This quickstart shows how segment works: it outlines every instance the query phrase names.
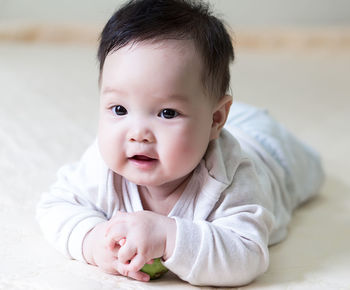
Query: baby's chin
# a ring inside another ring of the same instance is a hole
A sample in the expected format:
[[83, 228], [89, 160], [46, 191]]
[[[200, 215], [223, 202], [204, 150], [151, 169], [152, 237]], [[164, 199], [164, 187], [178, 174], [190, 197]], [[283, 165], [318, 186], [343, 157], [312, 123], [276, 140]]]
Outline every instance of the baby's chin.
[[122, 172], [117, 171], [112, 169], [115, 173], [121, 176], [127, 180], [139, 186], [150, 187], [159, 187], [157, 188], [163, 187], [165, 188], [172, 187], [176, 184], [180, 183], [188, 177], [191, 172], [183, 175], [178, 176], [174, 174], [160, 174], [159, 171], [153, 174], [150, 172], [144, 174], [133, 170], [122, 170]]
[[159, 177], [152, 179], [151, 177], [145, 178], [138, 178], [134, 176], [130, 176], [129, 178], [126, 176], [123, 177], [127, 179], [127, 180], [137, 185], [138, 186], [147, 187], [152, 188], [150, 187], [157, 188], [166, 188], [171, 184], [177, 180], [174, 176], [173, 180], [172, 178], [159, 178]]
[[130, 182], [131, 182], [139, 186], [154, 187], [159, 187], [166, 183], [166, 182], [158, 177], [154, 178], [153, 178], [149, 176], [136, 176], [137, 174], [124, 175], [122, 174], [116, 173], [122, 176]]
[[160, 187], [165, 184], [164, 182], [148, 180], [139, 179], [135, 179], [131, 178], [132, 179], [125, 178], [127, 179], [131, 182], [139, 186], [150, 187]]

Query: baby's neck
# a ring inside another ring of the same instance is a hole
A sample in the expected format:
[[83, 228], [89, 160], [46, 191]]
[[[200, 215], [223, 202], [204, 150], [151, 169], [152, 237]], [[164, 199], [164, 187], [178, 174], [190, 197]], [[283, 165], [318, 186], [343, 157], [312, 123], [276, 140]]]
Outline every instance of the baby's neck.
[[164, 185], [155, 187], [149, 186], [138, 186], [141, 200], [144, 210], [148, 210], [167, 216], [170, 212], [182, 194], [191, 178], [192, 174], [190, 174], [180, 179]]

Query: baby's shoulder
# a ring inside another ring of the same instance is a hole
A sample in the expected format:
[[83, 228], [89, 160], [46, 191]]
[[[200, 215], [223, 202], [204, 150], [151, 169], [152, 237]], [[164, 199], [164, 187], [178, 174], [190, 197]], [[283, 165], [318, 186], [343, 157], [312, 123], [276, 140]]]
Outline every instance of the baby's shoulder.
[[224, 128], [219, 136], [220, 137], [210, 142], [206, 153], [204, 157], [205, 165], [210, 175], [222, 182], [227, 184], [231, 183], [235, 174], [239, 167], [242, 162], [246, 162], [248, 157], [246, 155], [242, 150], [240, 144], [234, 136]]

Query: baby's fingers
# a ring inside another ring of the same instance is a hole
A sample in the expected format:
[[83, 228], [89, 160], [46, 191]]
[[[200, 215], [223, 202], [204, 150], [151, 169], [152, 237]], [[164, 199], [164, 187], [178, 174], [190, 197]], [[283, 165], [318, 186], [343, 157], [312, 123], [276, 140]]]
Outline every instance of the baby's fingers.
[[125, 264], [129, 264], [129, 261], [131, 261], [137, 253], [137, 248], [135, 247], [130, 243], [126, 242], [122, 247], [120, 247], [118, 254], [118, 259], [120, 263]]
[[129, 272], [129, 277], [130, 277], [137, 280], [146, 282], [150, 280], [150, 276], [147, 274], [140, 271], [136, 272]]
[[140, 271], [134, 271], [136, 272], [130, 271], [127, 268], [128, 265], [124, 265], [117, 261], [115, 261], [115, 268], [117, 272], [121, 275], [132, 278], [139, 281], [148, 281], [150, 280], [150, 276], [147, 274]]
[[147, 261], [143, 255], [136, 255], [126, 267], [129, 271], [135, 272], [140, 270], [147, 262]]

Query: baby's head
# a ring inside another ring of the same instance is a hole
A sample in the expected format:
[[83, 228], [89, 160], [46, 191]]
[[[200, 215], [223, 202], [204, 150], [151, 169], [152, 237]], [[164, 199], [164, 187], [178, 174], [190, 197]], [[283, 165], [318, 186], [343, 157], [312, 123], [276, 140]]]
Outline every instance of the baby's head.
[[202, 76], [203, 85], [206, 89], [208, 94], [214, 97], [219, 98], [225, 95], [229, 87], [230, 77], [229, 65], [234, 60], [234, 54], [231, 40], [229, 35], [222, 22], [214, 16], [212, 14], [207, 4], [202, 1], [178, 0], [137, 0], [128, 2], [122, 7], [116, 11], [105, 26], [101, 35], [101, 39], [98, 51], [98, 59], [100, 63], [100, 77], [101, 77], [106, 57], [111, 53], [129, 44], [146, 41], [150, 41], [154, 42], [171, 39], [192, 41], [201, 58], [203, 63]]
[[117, 173], [138, 184], [157, 186], [180, 180], [188, 176], [198, 164], [204, 155], [210, 141], [218, 137], [227, 117], [232, 99], [227, 93], [230, 79], [229, 66], [234, 57], [231, 40], [221, 21], [213, 16], [206, 5], [201, 1], [169, 0], [138, 0], [128, 2], [114, 14], [103, 29], [98, 54], [100, 65], [100, 87], [101, 91], [100, 116], [98, 138], [101, 154], [108, 166]]

